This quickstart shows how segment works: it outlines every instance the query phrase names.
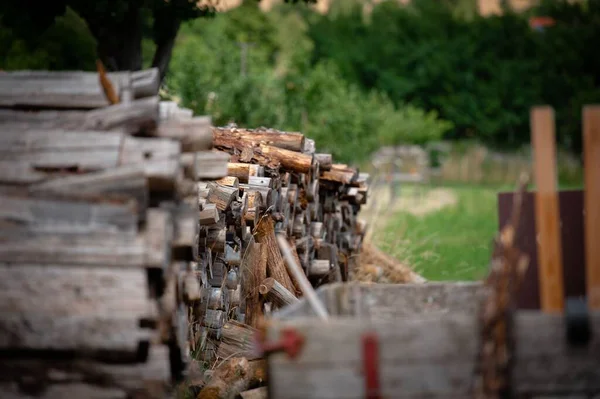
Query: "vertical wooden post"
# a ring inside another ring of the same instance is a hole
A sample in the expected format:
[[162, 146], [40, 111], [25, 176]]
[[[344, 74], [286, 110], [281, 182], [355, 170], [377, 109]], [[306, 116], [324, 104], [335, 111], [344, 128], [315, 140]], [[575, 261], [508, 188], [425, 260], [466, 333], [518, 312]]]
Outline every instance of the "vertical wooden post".
[[600, 122], [600, 105], [584, 106], [583, 116], [584, 171], [585, 175], [584, 208], [585, 243], [587, 300], [589, 309], [600, 310], [600, 244], [597, 239], [600, 235]]
[[533, 108], [531, 112], [531, 123], [535, 181], [537, 191], [535, 198], [536, 226], [538, 254], [538, 274], [540, 290], [540, 302], [542, 311], [549, 312], [559, 312], [563, 310], [564, 304], [564, 291], [559, 207], [558, 206], [555, 131], [554, 112], [552, 108], [547, 106]]

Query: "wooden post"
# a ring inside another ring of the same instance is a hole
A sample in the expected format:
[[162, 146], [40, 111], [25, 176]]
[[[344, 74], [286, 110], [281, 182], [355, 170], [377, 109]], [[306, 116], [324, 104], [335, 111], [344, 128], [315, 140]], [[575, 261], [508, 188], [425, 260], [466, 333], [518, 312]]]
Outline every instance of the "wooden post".
[[586, 291], [589, 309], [600, 310], [600, 245], [596, 242], [600, 234], [600, 207], [598, 203], [600, 199], [600, 105], [585, 106], [583, 113], [583, 130], [585, 187], [584, 196], [585, 253], [586, 265]]
[[564, 305], [564, 291], [562, 257], [557, 189], [556, 152], [555, 137], [554, 111], [550, 106], [534, 107], [531, 112], [531, 123], [535, 181], [537, 191], [535, 200], [537, 241], [539, 261], [538, 274], [540, 289], [540, 298], [541, 310], [547, 312], [561, 312]]

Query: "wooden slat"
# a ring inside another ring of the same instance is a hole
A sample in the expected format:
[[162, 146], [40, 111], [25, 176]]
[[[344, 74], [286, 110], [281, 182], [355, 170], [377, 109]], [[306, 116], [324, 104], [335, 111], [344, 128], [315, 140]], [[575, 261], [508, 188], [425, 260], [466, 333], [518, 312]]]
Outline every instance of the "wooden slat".
[[[449, 314], [426, 315], [402, 318], [400, 322], [372, 322], [347, 319], [332, 320], [327, 323], [315, 323], [314, 319], [300, 319], [270, 325], [267, 338], [272, 341], [278, 339], [282, 328], [290, 326], [304, 336], [304, 345], [298, 358], [290, 359], [284, 354], [274, 354], [269, 357], [269, 385], [271, 398], [365, 398], [365, 377], [361, 371], [363, 363], [361, 339], [366, 332], [375, 332], [379, 338], [379, 368], [382, 397], [405, 398], [471, 398], [478, 342], [478, 323], [475, 315], [462, 312]], [[514, 387], [519, 394], [547, 394], [600, 392], [600, 338], [595, 336], [587, 350], [577, 351], [570, 349], [564, 337], [564, 320], [558, 315], [550, 315], [533, 312], [522, 312], [517, 315], [515, 326], [517, 338], [516, 360], [513, 371]], [[592, 316], [593, 330], [600, 331], [600, 313]]]
[[[0, 73], [0, 106], [4, 107], [27, 106], [33, 106], [55, 108], [98, 108], [108, 106], [109, 103], [100, 84], [98, 74], [93, 72], [65, 71], [56, 72], [44, 71], [16, 71]], [[138, 98], [157, 95], [160, 80], [157, 68], [133, 72], [124, 72], [108, 73], [107, 76], [118, 94], [121, 90], [122, 83], [126, 80], [130, 81], [134, 97]]]
[[585, 188], [584, 201], [586, 264], [586, 280], [588, 305], [591, 309], [600, 310], [600, 245], [598, 245], [598, 237], [600, 237], [600, 125], [600, 106], [585, 106], [583, 113], [584, 144]]
[[129, 234], [95, 234], [89, 235], [67, 234], [59, 234], [51, 232], [46, 234], [24, 233], [12, 230], [2, 230], [0, 234], [0, 262], [21, 263], [37, 263], [63, 265], [114, 267], [122, 268], [129, 267], [144, 267], [146, 256], [146, 244], [143, 237], [136, 237]]
[[532, 109], [531, 117], [532, 142], [534, 154], [534, 166], [536, 191], [536, 223], [539, 263], [540, 295], [541, 309], [546, 312], [560, 312], [564, 306], [564, 292], [562, 254], [560, 236], [560, 219], [558, 207], [555, 130], [554, 111], [549, 107], [537, 107]]
[[148, 333], [139, 328], [139, 320], [152, 314], [152, 306], [149, 296], [146, 270], [140, 269], [131, 269], [115, 272], [114, 268], [96, 268], [31, 264], [14, 264], [0, 263], [0, 298], [0, 349], [38, 349], [103, 350], [136, 352], [139, 341], [147, 339]]
[[70, 233], [123, 233], [136, 234], [138, 220], [136, 207], [134, 201], [124, 202], [112, 202], [99, 200], [49, 199], [22, 196], [0, 195], [0, 228], [4, 229], [8, 227], [33, 232]]
[[0, 124], [3, 129], [9, 128], [15, 130], [24, 131], [34, 129], [40, 129], [53, 130], [57, 129], [74, 130], [89, 130], [104, 131], [114, 129], [120, 129], [128, 133], [136, 133], [141, 130], [153, 131], [157, 123], [159, 98], [155, 96], [126, 103], [121, 103], [87, 111], [73, 111], [69, 110], [61, 111], [51, 110], [29, 111], [6, 109], [0, 109]]

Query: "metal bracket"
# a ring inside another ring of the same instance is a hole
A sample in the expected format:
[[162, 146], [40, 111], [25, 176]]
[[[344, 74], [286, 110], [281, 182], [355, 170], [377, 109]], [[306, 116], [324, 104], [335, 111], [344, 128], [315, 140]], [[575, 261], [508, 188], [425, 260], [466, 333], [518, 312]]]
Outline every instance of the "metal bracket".
[[577, 297], [567, 297], [565, 303], [565, 313], [566, 337], [569, 344], [573, 346], [585, 346], [590, 342], [592, 333], [590, 323], [589, 311], [587, 305], [586, 297], [581, 298]]
[[271, 343], [263, 342], [259, 342], [259, 350], [265, 357], [273, 353], [284, 352], [291, 359], [296, 358], [301, 352], [305, 341], [304, 337], [292, 328], [286, 328], [281, 331], [281, 336], [279, 340]]
[[379, 377], [379, 339], [376, 333], [367, 333], [362, 336], [363, 364], [363, 371], [365, 375], [365, 383], [366, 399], [381, 399], [381, 393]]

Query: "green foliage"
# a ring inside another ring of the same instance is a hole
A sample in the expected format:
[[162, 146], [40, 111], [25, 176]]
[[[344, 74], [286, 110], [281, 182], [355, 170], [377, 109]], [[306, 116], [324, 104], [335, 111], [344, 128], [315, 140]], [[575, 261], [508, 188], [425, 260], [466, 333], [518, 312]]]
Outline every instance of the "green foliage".
[[[340, 161], [359, 162], [382, 144], [411, 143], [422, 143], [432, 139], [438, 139], [452, 126], [448, 122], [440, 121], [435, 112], [427, 112], [410, 105], [403, 105], [397, 108], [387, 96], [376, 91], [366, 93], [355, 84], [348, 83], [336, 65], [325, 60], [311, 67], [310, 60], [313, 44], [306, 34], [308, 26], [301, 14], [282, 7], [270, 14], [264, 14], [252, 3], [243, 6], [209, 20], [191, 22], [183, 28], [177, 47], [167, 82], [169, 89], [180, 97], [184, 104], [199, 113], [210, 113], [216, 124], [223, 125], [232, 122], [249, 127], [267, 126], [287, 130], [299, 130], [318, 142], [320, 150], [329, 151]], [[242, 45], [251, 45], [244, 50]]]
[[71, 9], [67, 8], [65, 14], [56, 18], [52, 24], [44, 31], [38, 35], [35, 42], [31, 42], [18, 35], [12, 30], [0, 24], [0, 69], [8, 70], [25, 69], [37, 69], [60, 70], [68, 69], [83, 70], [95, 69], [95, 51], [96, 43], [85, 22]]
[[[446, 134], [446, 138], [476, 138], [489, 144], [515, 148], [529, 141], [529, 108], [538, 104], [550, 104], [556, 108], [558, 138], [563, 147], [578, 152], [581, 147], [581, 108], [583, 104], [600, 101], [600, 52], [589, 50], [589, 44], [600, 40], [600, 2], [592, 1], [581, 4], [570, 4], [566, 1], [546, 1], [540, 10], [523, 15], [507, 12], [502, 16], [485, 18], [473, 15], [473, 4], [467, 1], [451, 0], [415, 0], [411, 6], [400, 6], [396, 0], [385, 1], [373, 7], [371, 14], [366, 18], [359, 4], [349, 8], [344, 0], [337, 1], [346, 5], [346, 11], [311, 19], [310, 35], [315, 44], [313, 63], [328, 59], [339, 66], [344, 78], [359, 85], [364, 90], [378, 90], [384, 92], [397, 104], [408, 102], [424, 109], [437, 111], [442, 118], [452, 121], [455, 127]], [[553, 16], [558, 24], [541, 32], [530, 29], [527, 18], [530, 14]]]

